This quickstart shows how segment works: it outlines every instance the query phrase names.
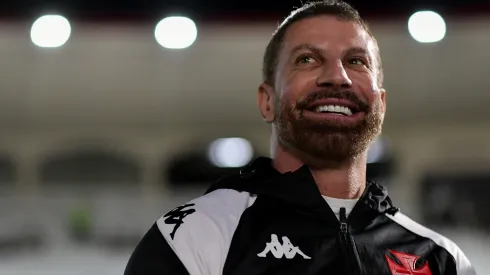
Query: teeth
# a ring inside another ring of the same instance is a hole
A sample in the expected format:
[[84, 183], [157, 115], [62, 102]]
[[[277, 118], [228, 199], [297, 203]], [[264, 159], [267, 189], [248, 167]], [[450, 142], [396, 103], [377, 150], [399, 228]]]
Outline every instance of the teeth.
[[348, 107], [332, 105], [322, 105], [324, 106], [320, 106], [315, 109], [315, 112], [329, 112], [343, 114], [348, 116], [352, 115], [352, 111]]

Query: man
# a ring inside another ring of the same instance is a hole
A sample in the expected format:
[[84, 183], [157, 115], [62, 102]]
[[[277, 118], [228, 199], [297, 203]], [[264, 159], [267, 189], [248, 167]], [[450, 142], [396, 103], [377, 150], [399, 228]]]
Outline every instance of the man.
[[368, 147], [380, 133], [386, 107], [382, 68], [377, 43], [366, 24], [352, 7], [342, 1], [326, 1], [307, 4], [293, 12], [278, 28], [266, 49], [263, 72], [264, 80], [258, 90], [258, 105], [264, 120], [272, 125], [271, 148], [272, 159], [259, 158], [237, 175], [225, 178], [214, 185], [207, 194], [169, 212], [156, 222], [135, 250], [127, 266], [125, 275], [180, 274], [201, 275], [250, 275], [275, 274], [288, 275], [344, 274], [369, 275], [421, 274], [472, 275], [475, 271], [461, 250], [451, 241], [411, 220], [394, 207], [384, 188], [366, 179], [366, 158]]

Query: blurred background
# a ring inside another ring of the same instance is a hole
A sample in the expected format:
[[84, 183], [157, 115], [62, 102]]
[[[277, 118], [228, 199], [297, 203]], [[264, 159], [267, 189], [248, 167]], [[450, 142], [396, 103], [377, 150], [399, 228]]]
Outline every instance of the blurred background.
[[[261, 79], [261, 60], [267, 42], [276, 26], [299, 1], [232, 1], [208, 0], [204, 1], [94, 0], [51, 1], [3, 0], [0, 7], [0, 274], [33, 275], [122, 274], [130, 254], [139, 240], [155, 221], [168, 210], [199, 195], [219, 176], [236, 171], [256, 156], [268, 155], [269, 129], [261, 120], [256, 104], [256, 91]], [[370, 23], [380, 45], [386, 77], [388, 111], [383, 135], [371, 149], [368, 174], [387, 186], [395, 202], [406, 214], [453, 239], [465, 252], [481, 275], [489, 274], [490, 236], [490, 89], [490, 5], [484, 0], [448, 1], [426, 0], [410, 1], [350, 1]]]

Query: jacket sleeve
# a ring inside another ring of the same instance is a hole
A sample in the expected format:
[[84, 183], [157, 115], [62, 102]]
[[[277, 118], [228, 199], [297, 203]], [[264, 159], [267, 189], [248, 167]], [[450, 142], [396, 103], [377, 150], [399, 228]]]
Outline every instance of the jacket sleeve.
[[135, 249], [130, 258], [125, 270], [124, 275], [189, 275], [189, 273], [179, 258], [162, 235], [158, 227], [155, 223], [142, 239]]
[[476, 275], [476, 271], [464, 253], [458, 247], [458, 250], [453, 257], [455, 257], [456, 264], [457, 270], [457, 275]]
[[223, 189], [215, 191], [195, 199], [184, 205], [179, 206], [171, 210], [161, 217], [157, 221], [143, 238], [133, 253], [126, 268], [124, 275], [218, 275], [223, 273], [223, 269], [229, 248], [242, 214], [255, 200], [249, 193]]

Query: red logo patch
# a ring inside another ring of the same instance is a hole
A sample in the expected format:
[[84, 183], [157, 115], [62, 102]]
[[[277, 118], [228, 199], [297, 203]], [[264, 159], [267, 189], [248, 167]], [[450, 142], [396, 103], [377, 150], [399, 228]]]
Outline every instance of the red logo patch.
[[400, 265], [394, 261], [389, 257], [385, 255], [390, 270], [393, 275], [400, 275], [404, 274], [405, 275], [409, 274], [418, 275], [432, 275], [432, 274], [427, 262], [420, 268], [418, 269], [415, 268], [416, 261], [421, 257], [391, 250], [389, 252], [391, 253], [400, 261], [401, 265]]

